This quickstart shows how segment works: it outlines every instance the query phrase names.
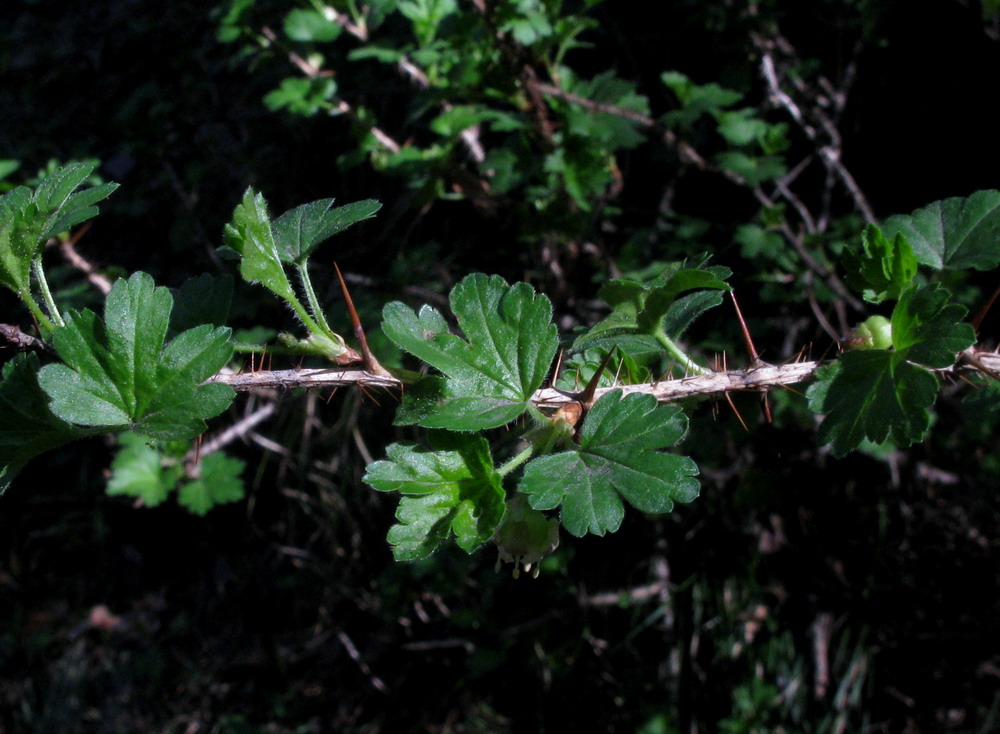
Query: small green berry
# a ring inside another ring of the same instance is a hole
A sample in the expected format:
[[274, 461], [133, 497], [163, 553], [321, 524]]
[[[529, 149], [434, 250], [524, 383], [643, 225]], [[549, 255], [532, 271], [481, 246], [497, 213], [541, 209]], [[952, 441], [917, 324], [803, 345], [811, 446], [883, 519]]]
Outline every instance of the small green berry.
[[887, 349], [892, 348], [892, 333], [891, 322], [883, 316], [876, 315], [870, 317], [864, 322], [855, 328], [842, 343], [844, 348], [850, 350]]

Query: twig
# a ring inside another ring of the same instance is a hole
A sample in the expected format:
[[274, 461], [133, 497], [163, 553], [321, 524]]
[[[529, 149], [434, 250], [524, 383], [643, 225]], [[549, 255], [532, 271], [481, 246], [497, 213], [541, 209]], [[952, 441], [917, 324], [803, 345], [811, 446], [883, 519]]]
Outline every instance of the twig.
[[83, 272], [91, 284], [105, 295], [110, 293], [112, 286], [109, 280], [104, 276], [96, 271], [93, 265], [79, 254], [75, 249], [75, 245], [79, 240], [89, 229], [93, 222], [86, 222], [68, 239], [59, 243], [60, 249], [65, 260], [73, 267]]
[[[735, 391], [757, 391], [800, 383], [812, 377], [816, 370], [830, 361], [807, 361], [780, 365], [761, 364], [744, 370], [728, 370], [670, 380], [594, 390], [595, 400], [613, 389], [621, 390], [623, 394], [652, 394], [659, 402], [671, 402], [698, 396], [719, 395]], [[354, 386], [402, 391], [405, 382], [393, 376], [382, 376], [358, 369], [319, 368], [243, 373], [219, 373], [205, 382], [227, 384], [240, 392], [268, 389], [325, 388]], [[962, 353], [959, 364], [949, 368], [932, 371], [943, 373], [969, 369], [993, 376], [1000, 376], [1000, 354], [970, 349]], [[538, 408], [555, 409], [579, 400], [575, 394], [552, 388], [544, 388], [533, 393], [532, 401]]]
[[383, 693], [388, 693], [388, 689], [385, 683], [377, 676], [373, 674], [370, 668], [360, 654], [350, 637], [344, 631], [339, 631], [337, 634], [338, 639], [344, 647], [350, 657], [358, 666], [361, 671], [368, 679], [373, 688]]
[[[785, 238], [792, 246], [805, 265], [825, 281], [830, 288], [844, 301], [857, 311], [865, 311], [865, 306], [850, 291], [837, 275], [813, 257], [806, 248], [802, 238], [793, 231], [787, 222], [782, 222], [780, 229]], [[760, 203], [769, 208], [773, 208], [776, 204], [764, 191], [762, 187], [758, 185], [753, 188], [754, 195]]]
[[[273, 402], [265, 405], [241, 419], [228, 428], [202, 443], [198, 454], [202, 457], [219, 450], [228, 444], [250, 433], [258, 425], [269, 418], [276, 411], [276, 406]], [[192, 451], [185, 461], [193, 460], [194, 456]]]
[[[787, 40], [778, 36], [780, 42], [752, 34], [754, 44], [761, 55], [761, 73], [767, 85], [772, 100], [779, 106], [784, 108], [808, 138], [817, 145], [820, 156], [824, 163], [840, 180], [851, 196], [857, 208], [869, 222], [877, 222], [874, 212], [854, 178], [840, 160], [841, 139], [834, 123], [817, 104], [810, 111], [819, 121], [830, 142], [824, 145], [818, 130], [807, 119], [801, 108], [782, 87], [779, 79], [772, 50], [776, 44], [789, 56], [797, 57], [795, 50]], [[844, 103], [841, 97], [846, 97], [846, 90], [832, 96], [838, 112]], [[843, 81], [848, 85], [853, 77], [853, 70]], [[832, 90], [832, 85], [824, 78], [825, 85]]]
[[43, 340], [29, 334], [24, 333], [20, 328], [14, 325], [4, 324], [0, 324], [0, 338], [6, 340], [10, 345], [19, 350], [33, 349], [50, 353], [54, 353], [52, 348]]

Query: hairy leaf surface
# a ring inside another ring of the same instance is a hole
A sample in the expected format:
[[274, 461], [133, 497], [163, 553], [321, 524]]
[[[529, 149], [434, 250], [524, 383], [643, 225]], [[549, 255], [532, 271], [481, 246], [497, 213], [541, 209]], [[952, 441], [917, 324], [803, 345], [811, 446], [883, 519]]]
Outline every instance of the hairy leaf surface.
[[0, 283], [19, 293], [26, 293], [30, 285], [30, 272], [31, 262], [49, 238], [97, 215], [98, 209], [95, 204], [110, 195], [119, 185], [112, 183], [102, 184], [77, 192], [94, 170], [96, 162], [68, 164], [53, 171], [33, 191], [27, 187], [19, 187], [0, 197]]
[[450, 333], [444, 317], [433, 308], [424, 305], [418, 314], [400, 302], [388, 303], [383, 312], [383, 331], [394, 343], [442, 372], [447, 378], [436, 398], [433, 411], [423, 411], [418, 419], [420, 425], [458, 430], [475, 430], [499, 426], [514, 419], [526, 410], [531, 397], [543, 381], [553, 360], [558, 341], [550, 302], [524, 282], [509, 286], [501, 277], [473, 274], [462, 280], [451, 292], [450, 302], [465, 339]]
[[261, 194], [255, 194], [252, 188], [248, 188], [241, 203], [234, 210], [231, 223], [225, 225], [224, 236], [227, 245], [240, 255], [240, 271], [243, 278], [248, 282], [261, 284], [286, 301], [296, 300], [295, 293], [283, 269], [282, 255], [275, 242], [265, 200]]
[[272, 231], [279, 257], [283, 262], [303, 264], [319, 244], [356, 223], [373, 217], [381, 207], [380, 203], [374, 200], [364, 200], [331, 209], [334, 198], [315, 201], [299, 206], [281, 215], [272, 223]]
[[699, 315], [722, 302], [721, 291], [731, 289], [725, 281], [732, 273], [729, 269], [719, 266], [703, 268], [704, 260], [695, 267], [684, 267], [682, 263], [674, 263], [668, 266], [654, 279], [646, 283], [625, 279], [611, 279], [599, 290], [599, 296], [611, 306], [612, 313], [574, 341], [574, 350], [597, 348], [609, 349], [616, 345], [633, 354], [656, 352], [663, 349], [656, 337], [661, 335], [675, 340]]
[[598, 535], [617, 530], [624, 516], [623, 498], [638, 510], [653, 513], [670, 512], [675, 501], [688, 502], [698, 496], [697, 466], [690, 458], [658, 451], [678, 442], [686, 431], [687, 418], [678, 406], [662, 406], [650, 395], [632, 394], [622, 398], [621, 390], [613, 390], [601, 397], [586, 416], [580, 436], [579, 446], [571, 450], [534, 459], [526, 467], [518, 490], [528, 495], [531, 506], [540, 511], [561, 506], [561, 522], [572, 535], [581, 536], [589, 532]]
[[191, 438], [205, 430], [205, 420], [226, 410], [234, 395], [232, 388], [221, 384], [199, 384], [222, 368], [233, 353], [229, 329], [204, 325], [184, 332], [164, 346], [173, 300], [167, 288], [155, 287], [151, 276], [138, 272], [127, 281], [119, 279], [106, 300], [104, 321], [88, 310], [66, 313], [66, 326], [54, 330], [53, 345], [65, 364], [48, 365], [40, 371], [39, 382], [51, 399], [51, 410], [63, 420], [81, 425], [117, 429], [128, 428], [156, 438]]
[[399, 522], [390, 529], [388, 537], [396, 560], [417, 560], [430, 554], [439, 544], [453, 533], [459, 546], [470, 553], [490, 539], [503, 517], [505, 495], [501, 485], [501, 478], [494, 469], [488, 443], [482, 436], [438, 431], [431, 433], [428, 448], [398, 442], [387, 447], [388, 459], [377, 461], [369, 466], [364, 481], [379, 491], [398, 491], [403, 495], [396, 516]]

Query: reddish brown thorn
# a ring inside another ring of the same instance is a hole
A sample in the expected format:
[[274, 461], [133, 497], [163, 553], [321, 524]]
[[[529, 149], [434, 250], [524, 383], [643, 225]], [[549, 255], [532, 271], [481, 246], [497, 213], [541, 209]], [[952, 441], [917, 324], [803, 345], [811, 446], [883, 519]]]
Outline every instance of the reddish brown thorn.
[[195, 440], [195, 446], [194, 465], [197, 466], [200, 461], [200, 455], [202, 444], [203, 434], [199, 434]]
[[761, 395], [762, 408], [766, 423], [769, 424], [773, 424], [772, 415], [769, 402], [769, 392], [765, 390]]
[[982, 386], [977, 384], [973, 382], [963, 375], [959, 375], [958, 378], [973, 388], [978, 388]]
[[382, 406], [379, 402], [365, 387], [361, 382], [357, 382], [355, 383], [363, 394], [366, 397], [380, 407]]
[[759, 362], [759, 355], [756, 349], [749, 331], [737, 302], [733, 291], [729, 291], [729, 295], [735, 310], [748, 354], [750, 358], [751, 364], [755, 364]]
[[344, 279], [338, 265], [334, 262], [334, 267], [340, 284], [354, 332], [361, 349], [362, 362], [366, 370], [373, 374], [384, 377], [393, 377], [376, 359], [369, 348], [363, 328]]
[[71, 246], [75, 246], [82, 237], [82, 236], [88, 232], [94, 222], [92, 220], [86, 222], [74, 233], [69, 237], [67, 241]]
[[578, 401], [582, 404], [585, 410], [589, 410], [593, 405], [595, 393], [600, 381], [601, 376], [608, 364], [617, 346], [610, 350], [607, 354], [583, 391], [576, 396]]
[[990, 297], [985, 305], [978, 312], [972, 322], [972, 325], [978, 336], [981, 324], [987, 314], [997, 299], [1000, 295], [1000, 286], [998, 286]]
[[338, 387], [334, 387], [331, 391], [325, 402], [328, 405], [338, 390], [339, 389]]
[[783, 384], [779, 386], [788, 391], [792, 393], [801, 397], [805, 397], [805, 395], [799, 391], [796, 390], [787, 385]]
[[748, 428], [741, 415], [735, 405], [733, 401], [729, 392], [724, 392], [724, 396], [730, 407], [733, 411], [741, 424], [743, 426], [744, 430], [748, 431]]

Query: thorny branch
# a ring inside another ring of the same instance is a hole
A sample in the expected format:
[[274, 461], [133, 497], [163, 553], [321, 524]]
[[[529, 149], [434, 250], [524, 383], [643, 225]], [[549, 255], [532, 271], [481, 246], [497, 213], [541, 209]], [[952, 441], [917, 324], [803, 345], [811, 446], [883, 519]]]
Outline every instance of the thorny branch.
[[[659, 402], [670, 402], [697, 396], [723, 395], [735, 391], [763, 392], [772, 388], [800, 383], [812, 377], [816, 370], [830, 362], [820, 361], [806, 361], [780, 365], [760, 364], [745, 370], [725, 370], [707, 374], [634, 385], [624, 385], [614, 388], [600, 388], [595, 391], [595, 399], [613, 389], [619, 389], [625, 394], [640, 393], [653, 395]], [[330, 369], [322, 368], [240, 373], [226, 372], [214, 376], [207, 381], [227, 384], [239, 391], [254, 391], [263, 389], [332, 388], [355, 386], [400, 391], [405, 389], [404, 382], [397, 378], [377, 375], [358, 369]], [[1000, 380], [1000, 353], [979, 351], [971, 348], [961, 354], [958, 365], [938, 372], [954, 372], [971, 369]], [[579, 400], [576, 394], [549, 387], [538, 390], [531, 399], [538, 408], [555, 409]]]

